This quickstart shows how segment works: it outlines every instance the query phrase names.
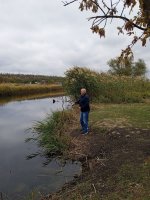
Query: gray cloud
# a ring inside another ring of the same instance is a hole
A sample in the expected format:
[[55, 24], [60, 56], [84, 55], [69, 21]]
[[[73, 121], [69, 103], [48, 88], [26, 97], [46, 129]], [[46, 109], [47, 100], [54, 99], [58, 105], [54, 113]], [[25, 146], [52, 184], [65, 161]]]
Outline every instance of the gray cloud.
[[[101, 71], [108, 70], [107, 61], [111, 58], [113, 58], [120, 54], [121, 49], [125, 48], [129, 42], [129, 38], [125, 36], [117, 36], [117, 34], [114, 30], [113, 24], [108, 28], [106, 38], [100, 40], [97, 35], [92, 34], [90, 28], [90, 22], [87, 21], [88, 13], [81, 13], [78, 9], [78, 4], [74, 4], [64, 8], [60, 0], [51, 1], [47, 0], [32, 0], [28, 1], [24, 0], [0, 0], [0, 25], [1, 29], [0, 34], [0, 72], [27, 73], [41, 74], [58, 75], [62, 75], [70, 67], [75, 65], [82, 66], [86, 66]], [[149, 57], [149, 53], [150, 47], [142, 48], [139, 44], [134, 48], [135, 58], [144, 58], [148, 66], [150, 66]], [[118, 25], [116, 21], [116, 26]]]

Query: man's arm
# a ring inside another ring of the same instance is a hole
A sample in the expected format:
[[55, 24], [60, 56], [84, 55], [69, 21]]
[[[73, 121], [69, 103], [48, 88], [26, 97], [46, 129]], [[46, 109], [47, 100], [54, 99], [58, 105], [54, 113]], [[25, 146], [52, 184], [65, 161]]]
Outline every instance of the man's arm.
[[80, 99], [76, 101], [75, 104], [79, 104], [80, 100]]

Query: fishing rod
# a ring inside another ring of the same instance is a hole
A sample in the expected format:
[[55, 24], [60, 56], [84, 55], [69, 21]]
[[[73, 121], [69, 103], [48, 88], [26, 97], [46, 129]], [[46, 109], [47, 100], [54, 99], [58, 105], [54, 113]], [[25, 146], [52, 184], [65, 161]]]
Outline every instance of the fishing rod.
[[69, 106], [74, 106], [76, 104], [71, 100], [69, 99], [68, 101], [66, 96], [64, 100], [64, 97], [62, 97], [62, 100], [58, 100], [52, 99], [53, 104], [55, 104], [57, 102], [61, 102], [62, 104], [69, 103], [71, 105]]

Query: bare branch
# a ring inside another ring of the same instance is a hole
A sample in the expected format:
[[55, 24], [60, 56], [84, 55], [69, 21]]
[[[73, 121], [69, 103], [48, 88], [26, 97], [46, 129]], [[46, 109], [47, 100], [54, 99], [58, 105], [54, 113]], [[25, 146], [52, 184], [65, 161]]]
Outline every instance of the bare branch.
[[116, 8], [120, 2], [120, 0], [119, 0], [115, 3], [111, 5], [114, 6], [114, 4]]
[[63, 2], [63, 1], [61, 2], [65, 5], [63, 6], [66, 6], [75, 2], [79, 0], [74, 0], [69, 2]]
[[94, 3], [97, 7], [98, 5], [98, 8], [102, 11], [105, 16], [106, 13], [104, 11], [96, 1], [92, 1], [92, 3]]
[[103, 28], [105, 28], [107, 24], [107, 20], [106, 18], [105, 23]]
[[123, 15], [125, 8], [125, 3], [124, 5], [121, 13], [121, 17]]
[[[122, 16], [112, 15], [106, 15], [102, 16], [97, 16], [88, 18], [89, 21], [93, 19], [98, 19], [103, 18], [101, 19], [115, 18], [121, 19], [125, 21], [129, 21], [131, 20], [127, 18]], [[135, 27], [143, 31], [146, 31], [147, 29], [148, 28], [143, 28], [143, 27], [136, 25], [138, 24], [132, 23], [134, 27]]]
[[112, 9], [108, 7], [106, 3], [102, 0], [102, 2], [104, 6], [105, 7], [109, 10], [110, 10]]

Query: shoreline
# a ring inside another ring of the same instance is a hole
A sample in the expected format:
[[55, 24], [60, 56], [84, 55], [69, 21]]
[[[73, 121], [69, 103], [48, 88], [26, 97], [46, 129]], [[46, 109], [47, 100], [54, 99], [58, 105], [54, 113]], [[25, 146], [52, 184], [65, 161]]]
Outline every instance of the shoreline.
[[[128, 199], [135, 199], [138, 194], [140, 200], [148, 198], [150, 194], [148, 188], [148, 173], [150, 164], [149, 153], [148, 148], [149, 150], [150, 132], [150, 124], [146, 128], [143, 120], [143, 127], [138, 127], [138, 121], [136, 126], [123, 119], [119, 121], [120, 117], [115, 123], [103, 119], [95, 120], [94, 116], [103, 109], [107, 112], [107, 105], [94, 105], [91, 115], [90, 128], [90, 134], [86, 136], [80, 135], [78, 120], [78, 110], [74, 109], [70, 112], [74, 112], [75, 118], [70, 123], [71, 125], [65, 134], [69, 134], [70, 142], [67, 151], [64, 152], [63, 157], [66, 159], [71, 159], [75, 161], [80, 161], [82, 165], [82, 172], [81, 176], [77, 177], [71, 182], [67, 184], [58, 192], [43, 197], [42, 200], [62, 200], [85, 199], [100, 200], [125, 199], [125, 196], [128, 196]], [[121, 105], [127, 107], [130, 111], [135, 106], [135, 110], [144, 109], [148, 109], [149, 104], [140, 104], [136, 106], [126, 105]], [[141, 120], [141, 116], [137, 116], [137, 120]], [[140, 187], [140, 195], [137, 189], [137, 187]], [[116, 106], [120, 109], [120, 105]], [[112, 109], [114, 106], [112, 103]], [[97, 106], [100, 106], [98, 110]], [[119, 192], [121, 188], [122, 192]], [[146, 123], [149, 124], [149, 121]]]

